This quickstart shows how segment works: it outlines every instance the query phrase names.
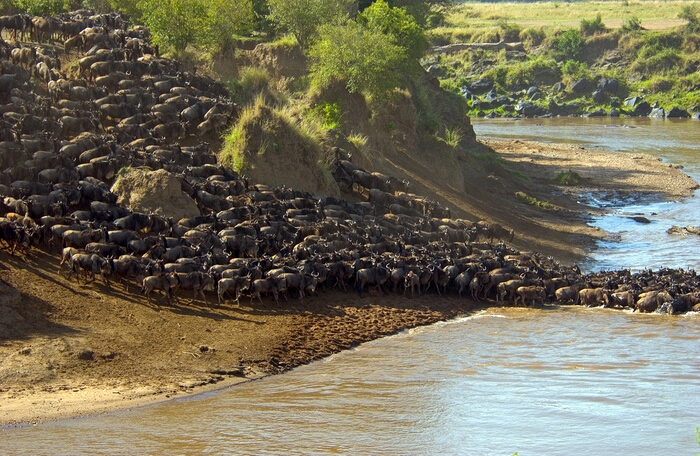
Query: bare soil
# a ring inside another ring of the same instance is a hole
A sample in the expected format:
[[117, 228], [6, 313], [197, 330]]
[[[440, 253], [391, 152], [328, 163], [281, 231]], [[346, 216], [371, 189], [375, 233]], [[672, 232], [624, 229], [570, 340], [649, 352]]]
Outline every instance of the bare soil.
[[[212, 294], [208, 304], [181, 293], [175, 306], [168, 306], [163, 298], [149, 304], [133, 284], [127, 293], [122, 283], [108, 289], [99, 282], [85, 284], [67, 280], [59, 266], [58, 254], [34, 250], [27, 258], [0, 253], [0, 427], [122, 409], [230, 385], [271, 374], [279, 373], [367, 341], [406, 329], [451, 318], [472, 311], [478, 304], [458, 297], [429, 294], [417, 297], [371, 292], [363, 298], [336, 290], [321, 291], [303, 302], [292, 300], [277, 305], [269, 298], [261, 304], [244, 297], [239, 305], [231, 300], [218, 307]], [[516, 230], [515, 246], [539, 251], [570, 263], [581, 259], [603, 234], [586, 225], [586, 216], [596, 211], [577, 202], [578, 193], [590, 190], [612, 190], [645, 193], [659, 198], [678, 199], [689, 196], [697, 184], [677, 169], [650, 156], [583, 150], [575, 146], [546, 145], [521, 141], [488, 142], [500, 155], [510, 173], [497, 168], [475, 171], [462, 188], [438, 185], [440, 177], [425, 167], [387, 155], [386, 159], [414, 178], [415, 192], [453, 203], [458, 215], [495, 220]], [[578, 172], [583, 178], [583, 186], [567, 187], [555, 186], [554, 177], [563, 169]], [[518, 190], [556, 207], [547, 211], [524, 203], [514, 195]]]

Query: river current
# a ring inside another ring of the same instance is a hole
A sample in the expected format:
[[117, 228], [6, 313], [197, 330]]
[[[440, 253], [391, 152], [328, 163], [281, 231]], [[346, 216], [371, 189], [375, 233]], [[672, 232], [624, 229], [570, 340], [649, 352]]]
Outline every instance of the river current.
[[[219, 392], [101, 416], [59, 421], [0, 432], [1, 454], [377, 454], [560, 455], [581, 454], [610, 455], [699, 454], [695, 434], [700, 422], [700, 361], [697, 354], [700, 337], [700, 316], [691, 314], [676, 317], [573, 307], [546, 307], [542, 309], [494, 308], [449, 322], [416, 329], [369, 343], [279, 376], [270, 377]], [[700, 124], [692, 121], [662, 123], [615, 118], [614, 123], [637, 127], [607, 127], [611, 119], [543, 119], [512, 122], [474, 120], [474, 127], [479, 137], [533, 139], [556, 142], [578, 142], [607, 149], [655, 153], [665, 160], [686, 166], [683, 170], [700, 182], [700, 163], [692, 152], [700, 142]], [[593, 222], [617, 235], [617, 241], [600, 245], [587, 268], [697, 267], [695, 239], [668, 239], [667, 224], [700, 225], [697, 197], [684, 202], [621, 207]], [[656, 215], [641, 234], [615, 220], [630, 211]], [[688, 253], [679, 254], [669, 242], [679, 242]], [[649, 244], [660, 253], [650, 255]]]

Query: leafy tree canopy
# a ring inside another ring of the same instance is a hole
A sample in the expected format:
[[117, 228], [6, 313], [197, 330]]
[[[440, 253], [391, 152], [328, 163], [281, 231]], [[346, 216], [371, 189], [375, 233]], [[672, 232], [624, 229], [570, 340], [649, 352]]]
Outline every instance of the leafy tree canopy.
[[268, 0], [270, 11], [270, 18], [283, 29], [293, 34], [302, 47], [307, 47], [319, 26], [327, 24], [344, 22], [348, 17], [355, 4], [354, 0]]
[[408, 58], [418, 59], [423, 55], [427, 42], [423, 29], [417, 24], [415, 20], [404, 8], [390, 7], [388, 3], [383, 0], [378, 0], [358, 15], [357, 22], [369, 29], [373, 29], [378, 30], [392, 38], [396, 44], [404, 48]]
[[406, 63], [405, 50], [396, 44], [391, 37], [374, 28], [366, 28], [354, 21], [348, 21], [346, 25], [328, 24], [319, 27], [319, 38], [310, 49], [309, 53], [312, 59], [311, 75], [314, 82], [325, 87], [335, 81], [343, 81], [350, 92], [362, 92], [381, 99], [400, 84], [401, 67]]
[[140, 0], [136, 5], [141, 12], [145, 25], [149, 27], [153, 36], [154, 43], [179, 52], [184, 50], [190, 44], [201, 48], [222, 46], [236, 34], [246, 34], [253, 30], [254, 16], [252, 0], [236, 0], [235, 6], [226, 0]]

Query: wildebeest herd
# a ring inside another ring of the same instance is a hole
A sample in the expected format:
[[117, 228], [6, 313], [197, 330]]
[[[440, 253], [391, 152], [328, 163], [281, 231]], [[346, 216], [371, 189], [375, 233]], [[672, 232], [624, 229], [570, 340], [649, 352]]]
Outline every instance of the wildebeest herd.
[[[620, 271], [586, 274], [535, 253], [521, 253], [507, 245], [515, 234], [495, 223], [452, 219], [449, 210], [436, 202], [409, 192], [409, 182], [359, 167], [337, 150], [333, 173], [342, 188], [367, 198], [357, 203], [253, 183], [220, 165], [204, 139], [217, 135], [236, 118], [237, 110], [220, 82], [179, 69], [176, 61], [159, 57], [144, 27], [128, 28], [119, 14], [95, 15], [85, 10], [50, 18], [35, 18], [24, 15], [0, 17], [0, 30], [11, 42], [0, 41], [0, 172], [1, 209], [0, 238], [9, 254], [29, 254], [32, 246], [62, 253], [61, 264], [69, 279], [93, 281], [99, 276], [105, 288], [120, 279], [127, 291], [134, 280], [150, 302], [152, 292], [159, 290], [172, 305], [178, 290], [187, 290], [194, 300], [216, 289], [219, 305], [229, 296], [238, 302], [243, 293], [262, 302], [262, 295], [305, 298], [322, 290], [354, 288], [361, 297], [371, 287], [378, 293], [445, 294], [526, 306], [552, 302], [632, 308], [645, 312], [679, 313], [698, 309], [699, 283], [694, 271], [668, 270], [638, 272]], [[174, 221], [161, 215], [136, 213], [120, 206], [109, 186], [123, 167], [163, 169], [179, 177], [183, 191], [196, 202], [201, 216]], [[61, 68], [61, 53], [77, 58], [69, 73]], [[197, 145], [181, 146], [181, 139]]]

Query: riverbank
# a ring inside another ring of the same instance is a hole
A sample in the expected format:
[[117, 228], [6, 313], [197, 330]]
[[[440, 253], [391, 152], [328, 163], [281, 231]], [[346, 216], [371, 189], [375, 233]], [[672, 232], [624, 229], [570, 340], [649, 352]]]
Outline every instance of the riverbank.
[[[441, 296], [430, 293], [422, 297], [382, 295], [373, 290], [364, 299], [351, 292], [323, 291], [299, 304], [295, 299], [277, 306], [269, 297], [262, 305], [244, 297], [239, 306], [229, 299], [222, 307], [210, 306], [199, 300], [190, 304], [182, 293], [178, 306], [148, 304], [135, 286], [127, 293], [119, 284], [109, 291], [100, 284], [79, 285], [66, 279], [60, 271], [57, 256], [34, 250], [28, 258], [11, 257], [5, 252], [0, 253], [2, 288], [0, 307], [0, 419], [0, 425], [30, 423], [129, 408], [229, 386], [239, 382], [281, 372], [371, 340], [412, 327], [434, 323], [471, 312], [479, 304], [453, 295]], [[611, 190], [642, 193], [662, 199], [678, 199], [690, 196], [697, 184], [673, 166], [646, 155], [613, 153], [582, 149], [578, 146], [554, 145], [520, 141], [490, 141], [486, 144], [495, 149], [511, 171], [529, 178], [502, 184], [510, 189], [517, 188], [536, 199], [554, 205], [554, 210], [542, 209], [512, 198], [508, 210], [516, 217], [531, 219], [548, 228], [550, 246], [557, 251], [586, 252], [603, 234], [586, 224], [586, 216], [597, 210], [580, 204], [577, 197], [581, 192]], [[515, 246], [526, 248], [530, 239], [541, 237], [541, 228], [527, 230], [531, 224], [517, 225]], [[582, 185], [574, 187], [555, 184], [554, 175], [567, 169], [582, 175]], [[487, 191], [478, 195], [484, 209], [500, 200], [490, 200]], [[504, 176], [493, 176], [494, 183], [505, 180]]]

